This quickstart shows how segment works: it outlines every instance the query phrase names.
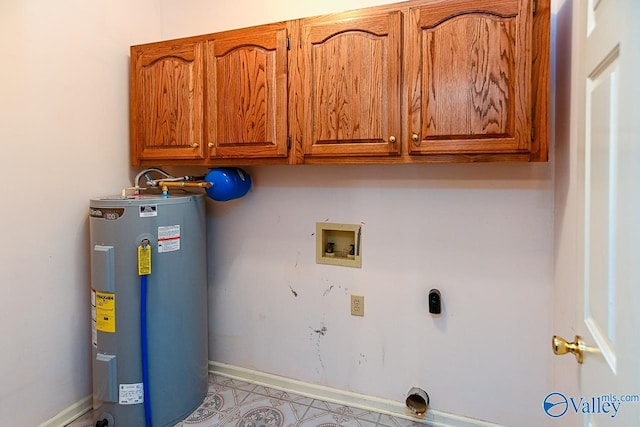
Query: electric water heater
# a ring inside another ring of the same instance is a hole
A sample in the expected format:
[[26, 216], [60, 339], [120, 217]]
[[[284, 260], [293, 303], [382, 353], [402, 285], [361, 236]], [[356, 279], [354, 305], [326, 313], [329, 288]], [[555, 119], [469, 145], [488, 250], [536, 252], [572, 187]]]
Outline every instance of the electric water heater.
[[156, 427], [173, 425], [186, 417], [200, 405], [207, 392], [208, 353], [207, 334], [206, 249], [205, 212], [203, 195], [110, 197], [91, 199], [90, 205], [91, 293], [94, 425], [126, 427], [152, 425]]

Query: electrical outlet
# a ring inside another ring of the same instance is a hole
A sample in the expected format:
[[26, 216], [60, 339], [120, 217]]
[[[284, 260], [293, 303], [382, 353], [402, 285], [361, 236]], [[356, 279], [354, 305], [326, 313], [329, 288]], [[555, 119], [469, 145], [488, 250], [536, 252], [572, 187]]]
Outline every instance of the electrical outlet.
[[352, 293], [351, 298], [351, 315], [356, 316], [364, 316], [364, 296], [360, 295], [353, 295]]

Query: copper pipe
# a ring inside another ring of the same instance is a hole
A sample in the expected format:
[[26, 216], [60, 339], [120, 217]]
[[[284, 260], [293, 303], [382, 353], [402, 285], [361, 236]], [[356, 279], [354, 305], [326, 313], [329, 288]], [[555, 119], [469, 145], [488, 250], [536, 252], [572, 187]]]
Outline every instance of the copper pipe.
[[204, 188], [208, 188], [212, 187], [212, 183], [203, 181], [199, 182], [187, 182], [181, 181], [177, 182], [169, 181], [161, 181], [157, 184], [164, 189], [171, 187], [172, 188], [182, 188], [189, 187]]

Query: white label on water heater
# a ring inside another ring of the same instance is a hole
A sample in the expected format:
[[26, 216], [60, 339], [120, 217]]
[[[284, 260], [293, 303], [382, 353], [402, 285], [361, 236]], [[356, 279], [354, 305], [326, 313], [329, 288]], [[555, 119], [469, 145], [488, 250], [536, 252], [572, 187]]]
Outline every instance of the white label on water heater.
[[91, 312], [92, 334], [92, 343], [93, 347], [97, 348], [97, 327], [96, 304], [96, 291], [91, 288]]
[[132, 384], [119, 384], [119, 404], [124, 405], [140, 404], [144, 402], [143, 383], [136, 383]]
[[158, 236], [157, 240], [159, 253], [167, 252], [176, 251], [180, 250], [180, 225], [175, 225], [171, 226], [162, 226], [158, 227]]
[[140, 205], [139, 208], [139, 216], [142, 217], [157, 217], [157, 205], [153, 204], [149, 204], [151, 205]]

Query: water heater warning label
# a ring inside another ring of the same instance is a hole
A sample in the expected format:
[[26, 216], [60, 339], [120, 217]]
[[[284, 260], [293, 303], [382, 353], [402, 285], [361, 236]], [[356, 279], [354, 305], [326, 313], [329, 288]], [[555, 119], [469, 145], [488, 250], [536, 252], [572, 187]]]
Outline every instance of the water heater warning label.
[[157, 245], [159, 253], [167, 252], [176, 251], [180, 250], [180, 225], [175, 225], [171, 226], [162, 226], [158, 227], [158, 232]]
[[143, 383], [135, 383], [133, 384], [119, 384], [119, 404], [124, 405], [128, 405], [144, 403]]
[[97, 331], [115, 333], [115, 294], [95, 291], [95, 301], [96, 327]]

